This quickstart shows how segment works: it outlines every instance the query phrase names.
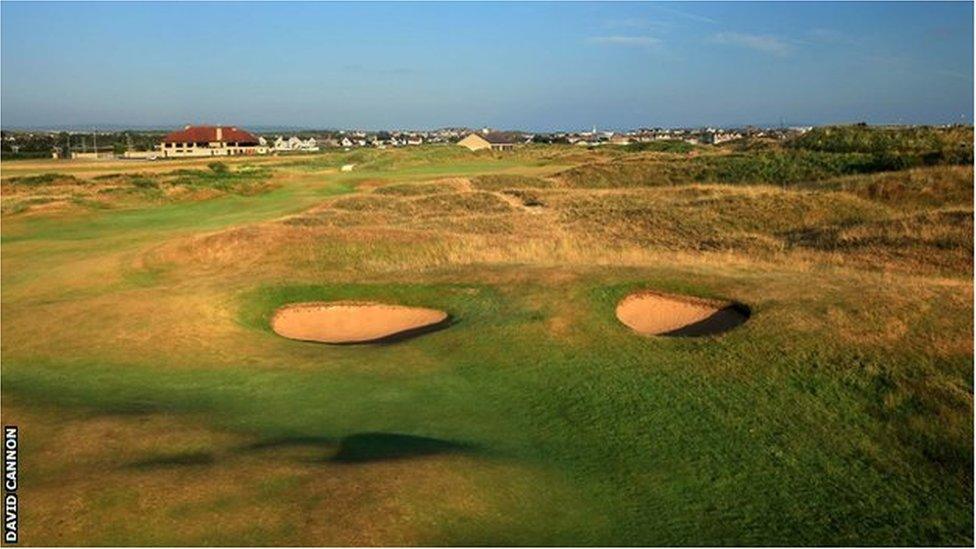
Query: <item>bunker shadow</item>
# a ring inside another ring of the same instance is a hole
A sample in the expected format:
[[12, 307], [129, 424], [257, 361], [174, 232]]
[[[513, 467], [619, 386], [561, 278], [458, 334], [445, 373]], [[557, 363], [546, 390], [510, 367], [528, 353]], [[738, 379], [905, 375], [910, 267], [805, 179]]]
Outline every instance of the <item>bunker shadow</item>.
[[343, 346], [367, 346], [369, 345], [382, 346], [394, 344], [421, 336], [444, 330], [457, 324], [460, 321], [449, 313], [446, 318], [437, 323], [406, 330], [380, 338], [367, 341], [332, 343], [327, 343], [328, 345]]
[[747, 305], [740, 303], [733, 303], [702, 320], [675, 330], [661, 334], [660, 335], [668, 337], [701, 337], [722, 334], [743, 324], [750, 318], [752, 311]]

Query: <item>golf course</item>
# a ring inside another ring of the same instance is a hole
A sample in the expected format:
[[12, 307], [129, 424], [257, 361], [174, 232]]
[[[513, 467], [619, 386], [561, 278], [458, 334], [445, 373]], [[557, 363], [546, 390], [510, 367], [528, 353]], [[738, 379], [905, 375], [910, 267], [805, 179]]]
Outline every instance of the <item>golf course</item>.
[[714, 146], [667, 141], [593, 147], [537, 144], [475, 152], [449, 144], [214, 159], [156, 160], [9, 160], [2, 165], [2, 410], [4, 424], [19, 426], [21, 545], [747, 545], [973, 545], [973, 127], [819, 127], [786, 141], [745, 138]]

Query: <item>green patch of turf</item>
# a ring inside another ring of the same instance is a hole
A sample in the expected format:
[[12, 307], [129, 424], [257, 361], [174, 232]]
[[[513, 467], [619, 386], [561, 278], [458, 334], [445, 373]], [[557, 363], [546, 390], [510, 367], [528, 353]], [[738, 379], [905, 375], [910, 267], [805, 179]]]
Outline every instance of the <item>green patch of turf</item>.
[[[867, 402], [884, 400], [868, 371], [917, 368], [910, 357], [867, 353], [853, 354], [817, 339], [776, 332], [774, 325], [746, 326], [723, 337], [698, 340], [647, 339], [633, 335], [612, 318], [613, 305], [626, 292], [646, 285], [713, 296], [715, 292], [668, 276], [611, 285], [577, 285], [559, 290], [530, 285], [511, 288], [503, 295], [489, 286], [369, 284], [261, 287], [241, 297], [240, 323], [278, 349], [278, 363], [209, 370], [204, 363], [175, 370], [136, 364], [109, 365], [86, 361], [6, 362], [4, 392], [33, 400], [96, 407], [106, 413], [205, 413], [219, 425], [268, 437], [324, 437], [330, 440], [376, 432], [423, 437], [474, 449], [475, 456], [506, 459], [549, 471], [581, 496], [578, 516], [590, 516], [595, 535], [584, 543], [820, 544], [965, 543], [972, 525], [970, 489], [952, 479], [965, 474], [970, 455], [961, 449], [941, 452], [933, 463], [932, 443], [946, 435], [927, 430], [926, 438], [891, 438], [891, 429], [906, 429], [911, 420], [885, 417]], [[445, 308], [457, 321], [446, 330], [395, 345], [336, 347], [286, 340], [270, 333], [266, 323], [275, 306], [301, 300], [368, 299]], [[561, 341], [546, 332], [546, 316], [518, 294], [574, 301], [586, 334]], [[542, 524], [526, 526], [514, 539], [481, 523], [479, 532], [456, 530], [448, 542], [509, 539], [533, 545], [562, 537]], [[532, 505], [566, 505], [566, 501], [541, 499]], [[395, 437], [383, 439], [385, 445], [402, 446]], [[323, 365], [316, 368], [295, 368], [309, 362]], [[793, 338], [789, 352], [781, 345]]]

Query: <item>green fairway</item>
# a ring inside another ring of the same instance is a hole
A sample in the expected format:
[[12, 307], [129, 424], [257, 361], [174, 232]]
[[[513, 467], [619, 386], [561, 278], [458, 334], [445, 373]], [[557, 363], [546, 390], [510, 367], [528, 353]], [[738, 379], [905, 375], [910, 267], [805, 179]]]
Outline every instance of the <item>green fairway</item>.
[[[856, 170], [764, 172], [797, 159], [787, 148], [744, 168], [753, 154], [711, 148], [703, 153], [529, 147], [509, 154], [476, 154], [445, 147], [321, 154], [272, 164], [265, 192], [95, 208], [7, 213], [3, 220], [3, 421], [21, 426], [22, 543], [101, 545], [971, 545], [973, 532], [972, 165], [965, 163]], [[333, 346], [282, 339], [268, 327], [275, 309], [290, 302], [366, 300], [443, 309], [452, 315], [447, 328], [395, 344]], [[717, 338], [639, 337], [616, 320], [618, 301], [640, 289], [743, 302], [753, 313], [747, 323]], [[834, 167], [848, 150], [816, 152]], [[335, 171], [346, 162], [360, 164], [352, 173]]]

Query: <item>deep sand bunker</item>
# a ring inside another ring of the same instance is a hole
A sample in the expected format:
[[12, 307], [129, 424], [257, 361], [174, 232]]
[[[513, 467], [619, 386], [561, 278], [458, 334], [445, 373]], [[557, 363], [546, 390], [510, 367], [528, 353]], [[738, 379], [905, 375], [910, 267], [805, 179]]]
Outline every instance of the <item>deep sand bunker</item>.
[[624, 324], [640, 334], [682, 337], [693, 337], [717, 334], [727, 331], [744, 323], [749, 318], [749, 309], [741, 304], [722, 302], [682, 296], [674, 296], [648, 291], [644, 291], [629, 295], [620, 302], [616, 309], [616, 316]]
[[271, 326], [275, 333], [290, 339], [338, 344], [390, 341], [434, 330], [444, 325], [448, 319], [447, 312], [426, 308], [392, 305], [373, 302], [338, 301], [334, 302], [316, 302], [292, 304], [279, 308], [272, 319]]

